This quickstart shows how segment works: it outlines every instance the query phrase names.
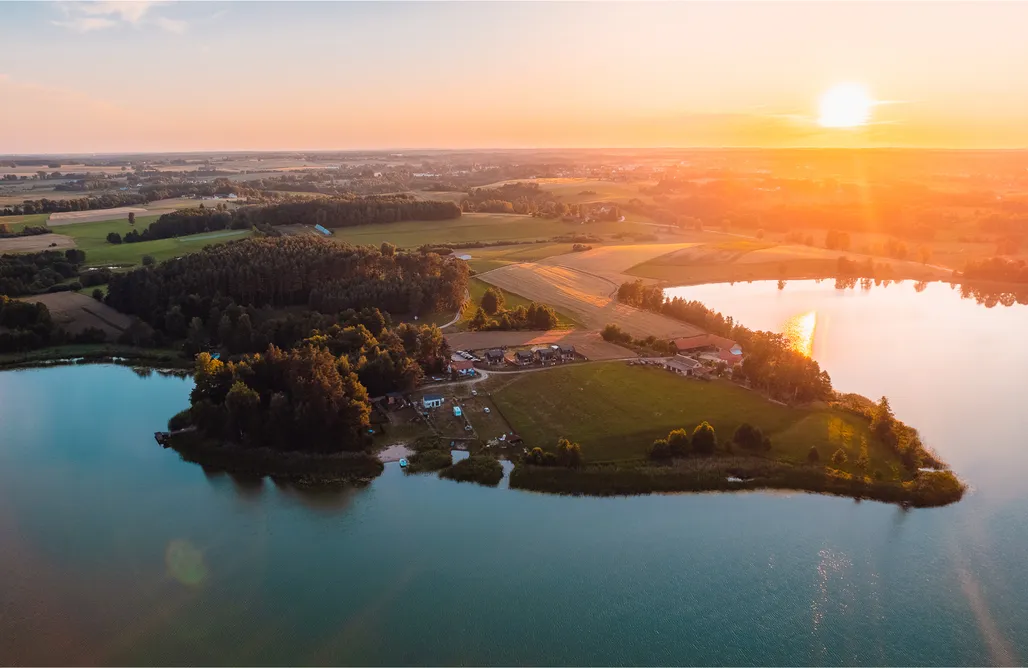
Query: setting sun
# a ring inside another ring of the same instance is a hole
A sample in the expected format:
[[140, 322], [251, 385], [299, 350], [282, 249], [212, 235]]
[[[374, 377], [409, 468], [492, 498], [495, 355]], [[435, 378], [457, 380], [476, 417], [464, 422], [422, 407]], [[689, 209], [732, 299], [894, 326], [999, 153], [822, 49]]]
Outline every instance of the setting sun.
[[869, 121], [871, 109], [874, 103], [864, 88], [857, 84], [839, 84], [829, 89], [820, 97], [818, 122], [822, 127], [833, 128], [846, 128], [862, 126]]

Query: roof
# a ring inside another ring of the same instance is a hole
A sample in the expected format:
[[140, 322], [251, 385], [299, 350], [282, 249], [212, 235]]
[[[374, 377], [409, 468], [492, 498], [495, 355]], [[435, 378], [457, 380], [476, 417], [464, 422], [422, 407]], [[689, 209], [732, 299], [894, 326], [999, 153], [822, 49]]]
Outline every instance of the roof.
[[522, 351], [518, 351], [514, 354], [518, 357], [532, 357], [533, 353], [530, 351], [520, 350]]
[[676, 355], [675, 357], [670, 359], [667, 363], [674, 365], [683, 367], [689, 369], [693, 369], [702, 366], [700, 362], [693, 358], [680, 355]]
[[474, 363], [469, 360], [453, 360], [450, 365], [452, 369], [457, 370], [466, 370], [474, 368]]
[[503, 356], [503, 352], [502, 350], [497, 348], [498, 349], [491, 349], [486, 352], [487, 357], [488, 356], [498, 356], [502, 357]]
[[432, 394], [428, 394], [423, 396], [423, 401], [443, 401], [444, 397], [441, 395]]
[[673, 342], [677, 350], [681, 351], [692, 350], [705, 347], [715, 347], [723, 350], [730, 351], [734, 348], [741, 350], [736, 342], [730, 339], [709, 333], [687, 337], [675, 338]]
[[569, 352], [568, 351], [572, 352], [576, 351], [574, 345], [568, 344], [560, 344], [560, 349], [565, 352]]

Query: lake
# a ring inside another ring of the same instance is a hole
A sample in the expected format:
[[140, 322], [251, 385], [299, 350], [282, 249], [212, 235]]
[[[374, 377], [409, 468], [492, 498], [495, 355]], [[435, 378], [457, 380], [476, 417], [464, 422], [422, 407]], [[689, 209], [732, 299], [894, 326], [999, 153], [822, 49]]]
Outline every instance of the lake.
[[757, 329], [796, 329], [840, 390], [889, 397], [898, 417], [914, 426], [973, 488], [961, 503], [938, 509], [906, 511], [892, 505], [794, 493], [672, 495], [604, 499], [556, 497], [406, 475], [393, 463], [368, 487], [315, 492], [206, 471], [155, 445], [152, 434], [187, 403], [191, 382], [110, 365], [0, 372], [0, 659], [3, 663], [204, 664], [957, 664], [1018, 663], [1028, 660], [1028, 576], [1020, 561], [1028, 551], [1028, 489], [1023, 480], [1028, 458], [1024, 332], [1028, 330], [1028, 307], [982, 307], [939, 284], [917, 292], [911, 283], [836, 292], [831, 283], [791, 282], [780, 292], [774, 282], [675, 289]]

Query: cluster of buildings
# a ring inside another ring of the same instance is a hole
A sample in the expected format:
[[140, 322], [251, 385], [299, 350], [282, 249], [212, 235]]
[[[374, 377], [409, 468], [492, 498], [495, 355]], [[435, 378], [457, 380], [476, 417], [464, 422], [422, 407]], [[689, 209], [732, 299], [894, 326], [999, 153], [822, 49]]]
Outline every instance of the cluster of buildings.
[[517, 366], [529, 366], [537, 364], [553, 364], [574, 361], [577, 354], [574, 346], [567, 344], [552, 344], [550, 345], [534, 347], [528, 350], [517, 350], [510, 356], [502, 349], [497, 348], [486, 351], [484, 355], [486, 363], [492, 365], [501, 365], [508, 362]]
[[731, 368], [741, 363], [743, 356], [741, 346], [733, 340], [711, 334], [703, 334], [679, 338], [672, 342], [677, 353], [672, 357], [640, 362], [644, 364], [654, 364], [678, 374], [686, 376], [707, 376], [709, 371], [722, 363]]

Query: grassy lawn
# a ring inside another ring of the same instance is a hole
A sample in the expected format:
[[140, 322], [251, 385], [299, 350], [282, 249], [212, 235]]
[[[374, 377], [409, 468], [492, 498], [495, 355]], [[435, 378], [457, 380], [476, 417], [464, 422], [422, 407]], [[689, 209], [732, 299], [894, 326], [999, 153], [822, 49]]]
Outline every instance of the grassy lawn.
[[586, 461], [612, 461], [645, 458], [652, 441], [679, 427], [691, 428], [705, 419], [715, 428], [720, 443], [729, 439], [739, 425], [746, 421], [760, 428], [772, 438], [771, 458], [792, 462], [804, 462], [810, 447], [816, 444], [821, 454], [821, 461], [827, 463], [833, 452], [840, 447], [848, 453], [848, 462], [840, 469], [854, 473], [862, 436], [868, 439], [871, 469], [879, 468], [888, 480], [892, 475], [892, 465], [898, 463], [894, 455], [871, 437], [866, 420], [848, 413], [827, 409], [792, 408], [772, 403], [757, 394], [728, 382], [708, 382], [686, 379], [656, 368], [631, 366], [618, 362], [560, 366], [543, 371], [522, 374], [518, 379], [496, 379], [502, 386], [491, 395], [514, 429], [522, 435], [528, 447], [551, 449], [562, 435], [580, 443]]
[[46, 226], [49, 214], [33, 214], [29, 215], [7, 216], [0, 217], [0, 224], [6, 224], [12, 233], [19, 232], [27, 226]]
[[140, 216], [133, 227], [125, 220], [117, 220], [65, 225], [53, 228], [56, 233], [64, 234], [73, 238], [78, 248], [85, 251], [88, 266], [140, 265], [143, 255], [152, 255], [158, 262], [199, 250], [209, 243], [224, 243], [231, 240], [243, 238], [250, 235], [250, 230], [225, 230], [196, 235], [119, 245], [108, 243], [106, 237], [112, 231], [123, 235], [134, 229], [144, 230], [158, 216]]
[[[504, 309], [511, 309], [520, 306], [528, 307], [532, 301], [522, 296], [491, 285], [480, 279], [473, 277], [469, 279], [468, 290], [471, 299], [466, 305], [460, 325], [472, 318], [486, 291], [491, 287], [501, 291], [504, 296]], [[568, 329], [582, 327], [581, 323], [567, 315], [557, 311], [558, 321], [557, 329]]]
[[[403, 248], [414, 248], [426, 244], [456, 243], [479, 241], [514, 241], [533, 240], [545, 241], [557, 235], [575, 233], [606, 234], [631, 229], [625, 223], [600, 223], [588, 225], [575, 225], [555, 220], [514, 214], [487, 214], [471, 213], [448, 221], [406, 221], [335, 229], [332, 238], [338, 241], [362, 245], [380, 245], [384, 240]], [[474, 256], [476, 250], [486, 249], [471, 249], [467, 251]]]

